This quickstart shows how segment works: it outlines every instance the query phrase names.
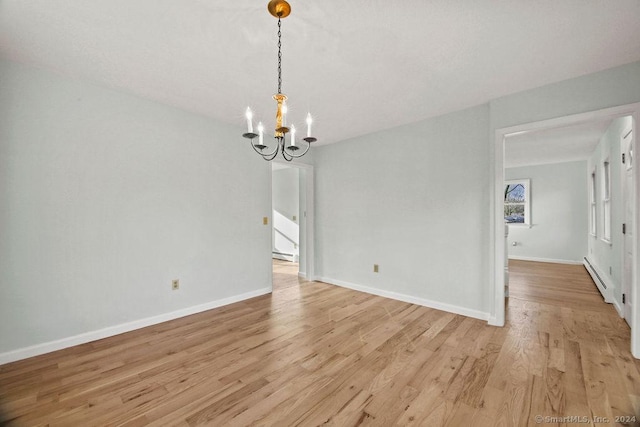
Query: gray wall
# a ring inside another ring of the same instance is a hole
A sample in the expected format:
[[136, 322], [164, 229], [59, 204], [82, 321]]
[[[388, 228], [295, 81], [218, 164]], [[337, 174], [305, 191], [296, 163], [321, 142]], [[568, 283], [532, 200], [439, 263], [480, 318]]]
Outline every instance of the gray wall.
[[[510, 168], [505, 169], [505, 180], [530, 178], [531, 187], [531, 210], [532, 226], [520, 225], [509, 225], [508, 249], [509, 256], [542, 261], [556, 262], [571, 261], [581, 263], [587, 252], [588, 216], [588, 182], [586, 178], [587, 162], [583, 161]], [[516, 246], [511, 245], [516, 242]]]
[[[21, 65], [0, 60], [0, 314], [0, 354], [177, 311], [207, 303], [271, 290], [270, 227], [262, 225], [262, 216], [270, 216], [271, 202], [269, 198], [270, 166], [240, 140], [241, 129], [225, 125], [163, 105]], [[171, 279], [180, 279], [181, 290], [171, 291]]]
[[[480, 315], [486, 310], [485, 303], [489, 257], [486, 240], [489, 233], [489, 157], [487, 135], [489, 123], [489, 106], [485, 105], [452, 114], [319, 148], [315, 153], [316, 168], [317, 250], [316, 266], [324, 280], [368, 287], [461, 308], [468, 314]], [[373, 264], [379, 264], [379, 273], [373, 273]]]
[[490, 101], [491, 117], [491, 139], [497, 129], [575, 114], [583, 113], [617, 106], [635, 103], [640, 101], [640, 61], [626, 65], [525, 91]]

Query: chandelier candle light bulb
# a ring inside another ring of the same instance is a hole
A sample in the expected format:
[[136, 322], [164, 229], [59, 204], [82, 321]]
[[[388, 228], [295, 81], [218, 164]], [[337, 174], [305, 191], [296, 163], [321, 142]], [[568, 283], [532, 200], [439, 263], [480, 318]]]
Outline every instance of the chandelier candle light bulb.
[[292, 125], [291, 128], [290, 133], [291, 131], [291, 141], [290, 146], [294, 147], [295, 146], [296, 146], [295, 140], [295, 136], [296, 130], [294, 125]]
[[285, 127], [286, 127], [286, 118], [288, 110], [288, 108], [285, 100], [282, 105], [282, 122], [283, 120], [282, 126]]
[[264, 128], [262, 122], [260, 122], [258, 123], [259, 141], [259, 145], [263, 145], [263, 134]]
[[307, 127], [307, 137], [311, 137], [311, 130], [312, 118], [309, 112], [307, 115], [306, 121]]
[[252, 112], [248, 106], [246, 112], [247, 125], [248, 133], [253, 133], [252, 116]]

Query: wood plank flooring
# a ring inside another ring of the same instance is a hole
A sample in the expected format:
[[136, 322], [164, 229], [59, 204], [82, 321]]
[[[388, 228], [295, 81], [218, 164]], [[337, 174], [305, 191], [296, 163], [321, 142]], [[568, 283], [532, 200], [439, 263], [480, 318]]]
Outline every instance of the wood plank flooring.
[[[603, 298], [583, 267], [572, 265], [522, 261], [518, 260], [510, 260], [509, 288], [511, 297], [523, 300], [538, 302], [543, 304], [599, 311], [603, 309]], [[613, 306], [609, 306], [610, 311], [614, 310]]]
[[0, 424], [15, 426], [47, 425], [52, 426], [191, 426], [195, 425], [232, 426], [266, 425], [403, 426], [515, 426], [538, 425], [535, 416], [542, 416], [543, 425], [600, 425], [639, 425], [640, 411], [640, 363], [631, 357], [628, 327], [611, 306], [604, 303], [583, 267], [523, 262], [511, 262], [511, 291], [505, 328], [489, 327], [486, 322], [320, 283], [308, 283], [297, 278], [297, 268], [283, 262], [275, 262], [273, 294], [41, 356], [0, 366]]

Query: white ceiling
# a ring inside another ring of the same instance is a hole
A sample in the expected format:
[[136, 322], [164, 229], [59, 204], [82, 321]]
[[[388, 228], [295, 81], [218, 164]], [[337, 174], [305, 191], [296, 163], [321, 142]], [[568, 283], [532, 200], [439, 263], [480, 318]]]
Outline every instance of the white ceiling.
[[584, 160], [588, 159], [611, 123], [612, 118], [580, 124], [511, 135], [505, 138], [505, 167], [514, 167]]
[[[375, 0], [290, 0], [293, 14], [283, 21], [283, 92], [289, 96], [290, 120], [302, 124], [308, 109], [315, 116], [314, 135], [326, 144], [480, 104], [501, 96], [640, 60], [640, 0], [509, 0], [416, 0], [392, 2]], [[267, 0], [28, 0], [0, 0], [0, 56], [136, 94], [236, 125], [241, 133], [245, 106], [251, 105], [257, 117], [272, 127], [276, 107], [271, 97], [276, 91], [276, 20], [266, 12]]]

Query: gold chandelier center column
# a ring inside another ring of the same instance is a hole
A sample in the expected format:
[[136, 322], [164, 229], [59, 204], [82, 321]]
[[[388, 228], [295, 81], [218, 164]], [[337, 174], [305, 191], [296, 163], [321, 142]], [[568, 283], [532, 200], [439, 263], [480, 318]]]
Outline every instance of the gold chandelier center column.
[[282, 137], [290, 130], [285, 126], [285, 114], [282, 109], [285, 107], [284, 103], [288, 97], [281, 93], [277, 93], [279, 94], [273, 95], [273, 99], [277, 101], [276, 123], [275, 130], [275, 137]]

